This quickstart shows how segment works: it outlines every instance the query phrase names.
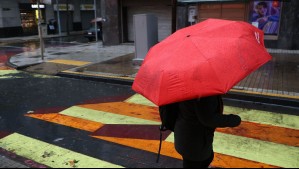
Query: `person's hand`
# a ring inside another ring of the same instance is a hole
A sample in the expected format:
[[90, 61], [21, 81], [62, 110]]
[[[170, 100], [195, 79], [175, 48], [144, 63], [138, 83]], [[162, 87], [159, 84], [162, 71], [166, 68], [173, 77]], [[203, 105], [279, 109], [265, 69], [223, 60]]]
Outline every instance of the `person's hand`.
[[240, 125], [242, 121], [240, 116], [231, 114], [229, 115], [232, 120], [231, 119], [232, 123], [232, 127], [236, 127]]
[[265, 17], [260, 18], [256, 21], [260, 22], [258, 23], [261, 24], [268, 21], [268, 17], [267, 16]]

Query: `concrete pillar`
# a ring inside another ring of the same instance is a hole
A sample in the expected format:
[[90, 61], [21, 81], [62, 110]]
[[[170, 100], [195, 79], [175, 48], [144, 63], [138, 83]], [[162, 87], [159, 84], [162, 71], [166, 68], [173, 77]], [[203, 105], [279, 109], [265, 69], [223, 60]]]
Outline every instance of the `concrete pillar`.
[[121, 41], [120, 34], [120, 24], [119, 7], [118, 0], [103, 0], [101, 1], [101, 5], [102, 17], [107, 21], [103, 22], [103, 45], [106, 46], [115, 45], [119, 45]]
[[278, 48], [287, 49], [294, 49], [298, 50], [299, 48], [299, 21], [298, 23], [299, 17], [299, 1], [297, 0], [291, 0], [289, 1], [284, 1], [283, 8], [283, 15], [282, 13], [280, 32], [278, 43]]

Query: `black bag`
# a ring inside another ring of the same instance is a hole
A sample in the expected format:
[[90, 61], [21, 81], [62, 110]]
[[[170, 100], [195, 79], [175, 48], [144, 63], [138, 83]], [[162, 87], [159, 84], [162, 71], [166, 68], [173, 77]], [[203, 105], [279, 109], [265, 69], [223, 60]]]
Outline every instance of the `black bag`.
[[158, 152], [157, 163], [159, 162], [161, 148], [162, 146], [162, 132], [164, 131], [168, 131], [168, 130], [173, 132], [174, 130], [176, 121], [178, 117], [179, 105], [178, 103], [173, 103], [171, 104], [170, 104], [162, 106], [159, 107], [160, 118], [161, 120], [161, 124], [159, 130], [160, 128], [160, 143]]
[[173, 132], [174, 130], [176, 120], [178, 116], [178, 114], [179, 108], [178, 103], [172, 103], [174, 104], [170, 104], [162, 106], [159, 107], [159, 110], [161, 122], [162, 123], [160, 127], [160, 131], [165, 131], [169, 130]]

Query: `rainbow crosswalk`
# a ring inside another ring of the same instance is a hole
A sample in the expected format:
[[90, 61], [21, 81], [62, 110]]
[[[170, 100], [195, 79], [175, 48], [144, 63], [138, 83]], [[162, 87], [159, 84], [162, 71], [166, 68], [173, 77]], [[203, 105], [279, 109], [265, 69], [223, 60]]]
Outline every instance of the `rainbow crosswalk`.
[[[224, 111], [228, 114], [238, 114], [242, 119], [242, 124], [236, 128], [217, 129], [215, 136], [214, 147], [216, 155], [215, 159], [212, 164], [213, 167], [226, 168], [299, 168], [299, 116], [280, 114], [262, 111], [245, 109], [226, 106]], [[70, 107], [58, 112], [48, 113], [34, 113], [26, 114], [27, 117], [33, 118], [70, 127], [88, 132], [90, 137], [110, 142], [150, 153], [157, 153], [159, 142], [158, 132], [157, 128], [160, 123], [158, 111], [157, 107], [152, 103], [140, 95], [136, 94], [130, 98], [121, 102], [102, 103], [77, 105]], [[84, 167], [119, 168], [123, 166], [87, 156], [76, 152], [16, 133], [14, 133], [0, 139], [0, 147], [6, 150], [11, 151], [19, 155], [50, 167], [60, 168], [69, 167]], [[161, 154], [178, 160], [182, 159], [174, 149], [174, 137], [171, 132], [164, 139]], [[43, 154], [49, 156], [49, 158], [43, 158]]]

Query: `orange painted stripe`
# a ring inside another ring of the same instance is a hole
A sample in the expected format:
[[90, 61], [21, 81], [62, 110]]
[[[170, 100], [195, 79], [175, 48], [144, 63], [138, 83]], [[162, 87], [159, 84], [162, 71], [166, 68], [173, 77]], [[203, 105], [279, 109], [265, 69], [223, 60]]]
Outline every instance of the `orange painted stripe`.
[[265, 141], [292, 146], [299, 146], [298, 137], [299, 139], [299, 131], [294, 129], [291, 129], [280, 127], [268, 125], [255, 123], [251, 122], [242, 122], [240, 126], [233, 128], [217, 128], [217, 130], [216, 131], [224, 133], [229, 134], [246, 137], [248, 138], [252, 138]]
[[[215, 153], [215, 158], [212, 164], [213, 167], [230, 168], [245, 168], [243, 167], [250, 168], [279, 168], [279, 167], [252, 161], [235, 157], [217, 153]], [[122, 145], [151, 152], [154, 153], [158, 153], [159, 141], [151, 140], [132, 139], [120, 138], [108, 137], [96, 136], [92, 136], [95, 138], [101, 139], [107, 141], [116, 143]], [[169, 142], [163, 142], [161, 151], [161, 155], [163, 155], [179, 159], [183, 159], [182, 158], [176, 151], [174, 147], [174, 144]]]
[[160, 118], [157, 107], [153, 107], [137, 104], [122, 102], [114, 102], [110, 103], [90, 104], [82, 105], [78, 106], [81, 107], [95, 110], [107, 112], [111, 113], [124, 115], [132, 117], [160, 122]]
[[13, 70], [15, 69], [5, 66], [0, 66], [0, 70]]
[[83, 119], [72, 117], [60, 114], [54, 113], [52, 114], [27, 114], [26, 116], [54, 123], [64, 125], [66, 126], [91, 132], [94, 132], [103, 126], [104, 124]]

